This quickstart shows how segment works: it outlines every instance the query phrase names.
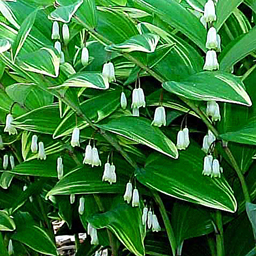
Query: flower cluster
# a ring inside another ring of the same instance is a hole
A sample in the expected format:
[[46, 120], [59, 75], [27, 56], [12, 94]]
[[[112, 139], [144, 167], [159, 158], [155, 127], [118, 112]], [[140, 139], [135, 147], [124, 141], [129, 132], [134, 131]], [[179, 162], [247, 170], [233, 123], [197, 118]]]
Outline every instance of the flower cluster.
[[206, 155], [204, 159], [204, 166], [202, 174], [207, 176], [216, 177], [220, 178], [221, 176], [222, 171], [223, 173], [223, 169], [224, 168], [220, 167], [219, 160], [217, 159], [213, 159], [213, 156], [211, 155]]
[[139, 205], [140, 200], [139, 197], [139, 192], [137, 188], [135, 186], [134, 190], [132, 184], [130, 181], [126, 184], [126, 188], [124, 196], [123, 195], [124, 201], [125, 201], [129, 204], [131, 201], [132, 199], [132, 207], [138, 207]]
[[177, 135], [177, 149], [180, 150], [184, 150], [188, 147], [190, 143], [189, 134], [189, 130], [186, 126], [184, 129], [179, 131]]
[[145, 206], [143, 209], [142, 220], [142, 224], [145, 225], [147, 224], [147, 228], [149, 229], [153, 228], [152, 229], [153, 232], [157, 232], [161, 231], [161, 228], [159, 223], [158, 220], [157, 215], [152, 212], [151, 208], [149, 209]]
[[110, 183], [110, 184], [115, 183], [116, 183], [117, 176], [116, 175], [115, 169], [117, 168], [115, 166], [112, 162], [111, 166], [109, 162], [107, 162], [106, 164], [105, 162], [104, 170], [103, 174], [102, 181], [106, 181]]
[[89, 144], [86, 146], [84, 160], [83, 159], [83, 164], [87, 164], [93, 166], [91, 167], [97, 166], [101, 166], [101, 162], [99, 156], [98, 150], [95, 146], [95, 144], [92, 148], [89, 141]]
[[217, 103], [214, 101], [209, 101], [208, 103], [207, 101], [207, 105], [206, 112], [207, 116], [212, 118], [212, 121], [219, 121], [221, 120], [220, 109], [218, 103]]
[[216, 138], [213, 133], [209, 130], [208, 129], [208, 134], [204, 136], [203, 141], [203, 143], [202, 150], [207, 154], [212, 144], [215, 142]]

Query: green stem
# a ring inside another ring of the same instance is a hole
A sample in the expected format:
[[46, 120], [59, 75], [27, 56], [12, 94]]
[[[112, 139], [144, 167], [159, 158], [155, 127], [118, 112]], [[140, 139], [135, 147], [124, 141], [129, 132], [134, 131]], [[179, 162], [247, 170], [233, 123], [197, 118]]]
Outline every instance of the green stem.
[[216, 256], [215, 242], [213, 238], [209, 236], [207, 237], [208, 245], [210, 250], [211, 256]]
[[222, 219], [222, 215], [220, 211], [218, 209], [216, 212], [216, 224], [218, 232], [216, 235], [216, 244], [217, 252], [217, 256], [225, 256], [224, 245], [223, 228]]
[[80, 246], [80, 242], [78, 233], [75, 233], [75, 242], [76, 252], [79, 250]]
[[158, 193], [158, 192], [151, 190], [153, 191], [151, 191], [154, 197], [155, 202], [156, 202], [159, 207], [160, 212], [164, 223], [169, 241], [171, 247], [172, 253], [173, 256], [176, 256], [177, 246], [177, 245], [173, 229], [171, 225], [170, 220], [166, 211], [165, 207], [161, 198]]

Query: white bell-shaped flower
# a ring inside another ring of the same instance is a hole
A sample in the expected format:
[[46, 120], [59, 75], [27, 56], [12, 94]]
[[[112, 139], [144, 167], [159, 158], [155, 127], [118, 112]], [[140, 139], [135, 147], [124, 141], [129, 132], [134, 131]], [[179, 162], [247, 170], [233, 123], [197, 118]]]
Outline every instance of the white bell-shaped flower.
[[83, 160], [83, 164], [90, 164], [88, 165], [92, 164], [92, 148], [90, 144], [90, 142], [86, 147], [85, 151], [85, 155]]
[[71, 142], [71, 146], [73, 147], [78, 146], [79, 148], [80, 144], [79, 139], [80, 135], [80, 131], [78, 127], [75, 127], [72, 134]]
[[137, 109], [141, 107], [145, 107], [146, 105], [144, 92], [142, 88], [135, 88], [132, 93], [132, 103], [131, 108], [133, 109], [137, 108]]
[[99, 243], [97, 232], [97, 229], [93, 228], [92, 229], [90, 233], [91, 239], [91, 245], [98, 245]]
[[184, 136], [184, 143], [186, 149], [188, 147], [190, 143], [189, 134], [189, 130], [186, 126], [183, 130]]
[[126, 96], [124, 92], [122, 92], [121, 95], [120, 101], [121, 107], [122, 109], [126, 109], [127, 105], [127, 100]]
[[208, 50], [206, 54], [206, 58], [205, 63], [203, 69], [208, 71], [217, 70], [219, 69], [219, 64], [217, 59], [217, 55], [215, 51], [213, 50]]
[[161, 228], [156, 215], [154, 214], [153, 213], [152, 220], [152, 230], [153, 232], [157, 232], [161, 231]]
[[91, 162], [92, 167], [97, 166], [101, 166], [101, 162], [99, 156], [97, 148], [94, 146], [92, 149], [92, 164]]
[[206, 20], [204, 16], [201, 16], [200, 20], [201, 24], [205, 27], [206, 30], [207, 28], [207, 24]]
[[106, 181], [110, 182], [111, 178], [111, 170], [110, 166], [111, 166], [109, 162], [107, 162], [106, 164], [105, 162], [103, 175], [102, 180], [102, 181]]
[[60, 39], [59, 25], [57, 21], [54, 21], [52, 27], [52, 33], [51, 37], [53, 40]]
[[136, 187], [133, 191], [132, 200], [132, 207], [136, 207], [139, 206], [139, 193], [137, 188]]
[[11, 170], [12, 169], [14, 169], [15, 165], [14, 155], [13, 157], [11, 154], [10, 159]]
[[214, 159], [212, 165], [212, 172], [211, 177], [215, 177], [216, 179], [216, 177], [220, 178], [221, 176], [221, 171], [219, 161], [218, 159]]
[[74, 204], [75, 202], [75, 194], [70, 194], [70, 204]]
[[207, 102], [207, 104], [206, 113], [208, 117], [212, 117], [212, 120], [215, 121], [220, 121], [221, 119], [220, 113], [220, 109], [218, 103], [214, 101], [211, 101]]
[[208, 129], [208, 143], [210, 147], [212, 143], [216, 141], [216, 137], [215, 136], [210, 129], [209, 131]]
[[60, 55], [62, 50], [61, 47], [61, 43], [58, 41], [56, 41], [54, 45], [54, 47], [58, 52]]
[[148, 212], [148, 208], [146, 207], [143, 208], [142, 220], [142, 224], [145, 225], [147, 222]]
[[148, 211], [147, 222], [148, 229], [151, 229], [153, 220], [153, 213], [151, 209]]
[[111, 173], [110, 180], [110, 184], [115, 183], [116, 183], [117, 176], [116, 175], [115, 169], [116, 169], [115, 165], [112, 163], [110, 167], [110, 175]]
[[202, 150], [207, 154], [209, 149], [209, 145], [210, 147], [208, 140], [208, 135], [205, 135], [203, 139], [203, 141]]
[[212, 49], [216, 49], [218, 47], [217, 36], [217, 32], [215, 28], [213, 27], [211, 27], [208, 32], [207, 35], [206, 48], [210, 50]]
[[205, 21], [207, 22], [211, 22], [216, 21], [216, 16], [214, 2], [212, 0], [208, 0], [204, 7], [204, 13]]
[[13, 116], [10, 114], [8, 114], [6, 118], [6, 125], [4, 129], [4, 132], [8, 132], [10, 134], [8, 135], [13, 135], [17, 134], [17, 130], [16, 129], [12, 124], [13, 120]]
[[79, 205], [78, 212], [81, 216], [84, 212], [85, 206], [85, 198], [83, 197], [82, 196], [79, 200]]
[[126, 184], [126, 188], [124, 196], [123, 195], [124, 201], [125, 201], [129, 204], [132, 198], [132, 191], [133, 187], [131, 182], [129, 182]]
[[142, 88], [138, 88], [139, 99], [140, 105], [140, 106], [145, 108], [146, 104], [144, 92]]
[[180, 130], [177, 135], [177, 149], [180, 150], [184, 150], [186, 149], [185, 138], [185, 134], [183, 130]]
[[41, 160], [46, 160], [46, 156], [44, 147], [44, 143], [43, 142], [39, 142], [39, 147], [38, 154], [37, 158]]
[[114, 66], [112, 62], [107, 62], [109, 63], [105, 63], [103, 66], [102, 75], [106, 77], [110, 83], [111, 83], [111, 82], [116, 80], [115, 77], [115, 71]]
[[60, 180], [63, 176], [64, 172], [63, 174], [63, 164], [62, 157], [58, 157], [57, 162], [57, 171], [58, 179]]
[[67, 45], [69, 41], [70, 36], [69, 29], [68, 25], [67, 24], [63, 24], [62, 29], [63, 40], [65, 45]]
[[154, 126], [160, 127], [163, 126], [161, 125], [166, 126], [166, 115], [165, 108], [162, 106], [155, 108], [154, 119], [151, 124]]
[[13, 246], [12, 239], [10, 239], [8, 245], [8, 254], [10, 255], [14, 255], [14, 250]]
[[202, 174], [208, 176], [210, 176], [212, 172], [212, 165], [213, 159], [212, 155], [208, 155], [204, 157], [204, 166]]
[[138, 117], [140, 116], [139, 108], [132, 108], [132, 112], [133, 116]]
[[0, 134], [0, 150], [4, 149], [4, 146], [2, 136]]
[[8, 167], [9, 158], [8, 155], [4, 155], [3, 160], [3, 168], [5, 171]]
[[60, 64], [64, 64], [65, 62], [65, 56], [63, 51], [61, 51], [60, 56]]
[[82, 48], [81, 58], [81, 62], [83, 66], [86, 66], [89, 62], [89, 52], [87, 48], [85, 47]]
[[217, 105], [214, 112], [212, 116], [212, 121], [220, 121], [221, 120], [220, 109], [218, 103]]
[[217, 47], [216, 51], [219, 52], [221, 52], [221, 38], [219, 34], [217, 34]]
[[32, 153], [37, 153], [38, 149], [38, 142], [37, 144], [38, 139], [37, 135], [33, 135], [32, 137], [31, 148]]

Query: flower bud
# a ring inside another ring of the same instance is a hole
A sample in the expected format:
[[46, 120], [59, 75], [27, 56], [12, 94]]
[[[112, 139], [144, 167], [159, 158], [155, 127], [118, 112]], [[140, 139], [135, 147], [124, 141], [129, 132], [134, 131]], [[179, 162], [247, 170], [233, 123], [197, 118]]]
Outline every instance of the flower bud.
[[186, 149], [185, 142], [185, 135], [183, 131], [184, 130], [180, 130], [177, 135], [177, 148], [178, 150], [182, 150]]
[[165, 108], [161, 106], [162, 107], [157, 107], [154, 114], [154, 119], [152, 123], [151, 124], [155, 126], [161, 127], [162, 125], [165, 126], [166, 126], [166, 117]]
[[17, 132], [16, 128], [14, 128], [12, 124], [13, 118], [14, 117], [10, 114], [8, 114], [6, 118], [6, 125], [4, 129], [4, 132], [8, 132], [10, 134], [8, 135], [13, 135], [17, 134]]
[[14, 169], [15, 165], [15, 161], [13, 156], [11, 154], [10, 159], [11, 170], [12, 169]]
[[90, 235], [91, 235], [91, 232], [93, 228], [91, 224], [88, 222], [87, 229], [87, 234]]
[[151, 208], [148, 212], [147, 221], [147, 225], [149, 230], [152, 226], [153, 219], [151, 218], [153, 218], [153, 214]]
[[81, 58], [81, 62], [83, 66], [86, 66], [89, 62], [89, 53], [87, 48], [85, 47], [82, 48]]
[[204, 13], [205, 21], [207, 22], [211, 22], [216, 21], [216, 17], [215, 10], [214, 2], [211, 0], [207, 0], [209, 1], [205, 4], [204, 9]]
[[139, 194], [138, 189], [135, 188], [133, 191], [132, 202], [132, 207], [136, 207], [139, 206]]
[[148, 208], [146, 207], [144, 207], [143, 210], [142, 220], [142, 224], [145, 225], [147, 221], [148, 212]]
[[38, 157], [37, 158], [41, 160], [46, 160], [46, 156], [44, 147], [44, 143], [43, 142], [39, 142], [39, 148]]
[[8, 163], [9, 159], [8, 155], [4, 155], [3, 160], [3, 169], [6, 170], [8, 166]]
[[59, 26], [59, 25], [57, 21], [54, 21], [52, 27], [52, 36], [51, 37], [53, 40], [60, 39]]
[[156, 215], [154, 214], [153, 213], [152, 220], [152, 230], [153, 232], [157, 232], [161, 231], [161, 227], [160, 226]]
[[106, 77], [110, 83], [111, 83], [111, 82], [116, 80], [115, 77], [115, 71], [114, 66], [112, 62], [107, 62], [109, 63], [105, 63], [103, 66], [102, 75]]
[[63, 176], [63, 166], [62, 157], [58, 157], [57, 162], [57, 169], [58, 179], [60, 180]]
[[8, 254], [10, 255], [14, 255], [14, 250], [12, 241], [10, 238], [8, 245]]
[[74, 204], [75, 202], [75, 194], [70, 194], [70, 204]]
[[184, 128], [183, 130], [184, 136], [184, 145], [186, 149], [188, 147], [190, 143], [189, 134], [189, 129], [188, 128]]
[[126, 188], [125, 193], [123, 197], [124, 197], [124, 201], [125, 201], [129, 204], [131, 200], [132, 196], [132, 188], [133, 190], [132, 184], [133, 183], [129, 182], [126, 184]]
[[92, 164], [92, 148], [90, 144], [89, 144], [86, 146], [84, 159], [83, 161], [83, 164]]
[[63, 24], [62, 29], [63, 40], [65, 45], [67, 45], [69, 40], [70, 35], [69, 32], [69, 28], [67, 24]]
[[37, 143], [38, 139], [37, 135], [33, 135], [32, 138], [31, 149], [32, 153], [37, 153], [38, 148], [38, 144]]
[[85, 201], [84, 197], [81, 197], [79, 201], [79, 206], [78, 211], [81, 216], [84, 212], [84, 207]]
[[97, 232], [97, 229], [93, 228], [92, 228], [91, 232], [90, 236], [91, 234], [91, 245], [98, 245], [99, 243]]
[[217, 55], [215, 51], [213, 50], [208, 50], [206, 54], [206, 58], [205, 63], [203, 69], [208, 71], [217, 70], [219, 69], [219, 64], [217, 59]]
[[120, 104], [121, 102], [121, 107], [122, 109], [126, 109], [127, 105], [127, 100], [126, 96], [124, 92], [122, 92], [121, 95]]
[[54, 48], [59, 52], [57, 53], [61, 54], [61, 50], [62, 52], [61, 47], [61, 43], [58, 41], [56, 41], [54, 45]]
[[73, 147], [78, 146], [78, 147], [80, 146], [79, 139], [80, 135], [80, 131], [78, 127], [75, 127], [72, 134], [71, 142], [71, 146]]
[[218, 46], [217, 37], [217, 33], [215, 28], [213, 27], [211, 27], [208, 32], [207, 37], [206, 48], [210, 50], [212, 49], [216, 49]]

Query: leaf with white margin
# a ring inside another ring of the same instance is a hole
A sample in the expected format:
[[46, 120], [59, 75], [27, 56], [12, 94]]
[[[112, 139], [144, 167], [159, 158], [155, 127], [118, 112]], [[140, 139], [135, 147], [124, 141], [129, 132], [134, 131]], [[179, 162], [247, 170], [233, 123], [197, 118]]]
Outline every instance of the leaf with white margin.
[[202, 101], [218, 101], [223, 102], [234, 103], [242, 105], [251, 106], [252, 104], [251, 100], [245, 89], [244, 85], [240, 78], [228, 73], [223, 72], [219, 71], [213, 72], [201, 72], [193, 75], [179, 82], [174, 81], [170, 81], [164, 82], [162, 86], [166, 90], [179, 96], [193, 100]]
[[100, 89], [105, 90], [109, 88], [109, 83], [107, 78], [105, 77], [100, 73], [92, 73], [86, 71], [84, 72], [80, 72], [79, 74], [75, 74], [73, 75], [61, 85], [60, 86], [52, 87], [56, 89], [62, 87], [84, 87], [89, 88]]
[[48, 48], [43, 47], [37, 51], [30, 53], [21, 55], [19, 58], [21, 68], [22, 68], [27, 71], [38, 73], [52, 77], [58, 77], [59, 73], [60, 58], [56, 53], [58, 52], [54, 49]]
[[13, 220], [13, 219], [8, 216], [7, 212], [6, 212], [2, 210], [0, 212], [0, 231], [12, 231], [16, 229], [16, 226]]
[[160, 38], [159, 36], [154, 34], [148, 33], [140, 35], [136, 35], [131, 38], [120, 44], [114, 44], [106, 47], [106, 50], [111, 51], [127, 52], [127, 53], [135, 51], [150, 53], [154, 52]]
[[[61, 6], [59, 7], [48, 15], [48, 17], [49, 19], [59, 21], [65, 23], [69, 23], [72, 17], [77, 10], [83, 2], [83, 0], [80, 0], [75, 3], [70, 5], [65, 6]], [[57, 2], [58, 4], [58, 1]]]
[[11, 46], [10, 42], [6, 39], [0, 39], [0, 54], [10, 49]]
[[6, 2], [7, 1], [4, 1], [0, 0], [0, 11], [5, 18], [15, 27], [18, 29], [20, 28], [20, 27], [16, 21], [16, 17], [14, 15], [12, 11]]

